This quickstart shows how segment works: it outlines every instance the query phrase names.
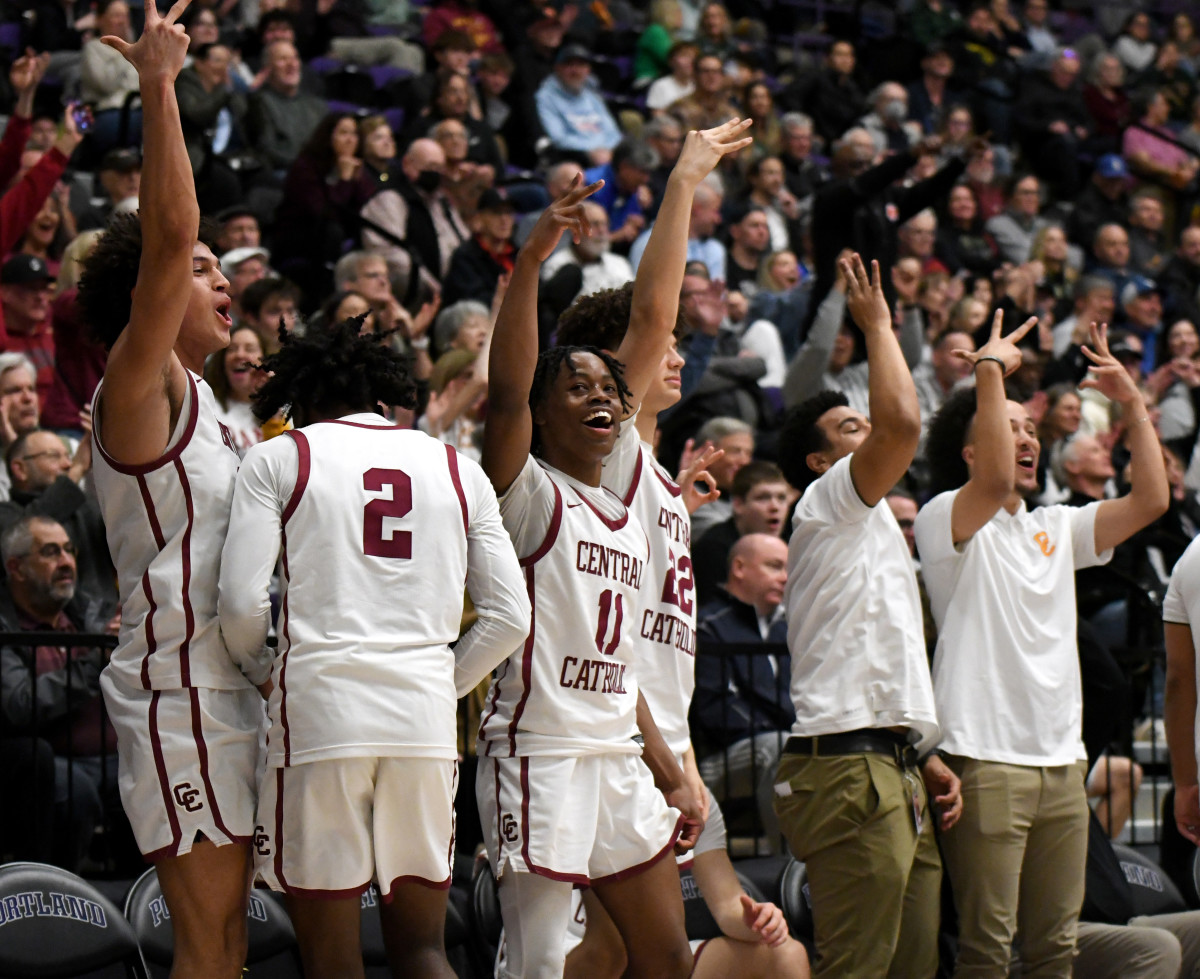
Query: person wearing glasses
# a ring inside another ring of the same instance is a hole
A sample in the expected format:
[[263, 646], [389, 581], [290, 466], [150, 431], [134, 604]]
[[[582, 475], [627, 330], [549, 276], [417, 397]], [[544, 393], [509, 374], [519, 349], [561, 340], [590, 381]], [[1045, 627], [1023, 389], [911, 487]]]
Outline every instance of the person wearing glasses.
[[78, 547], [77, 568], [79, 582], [88, 593], [115, 606], [117, 599], [116, 578], [105, 535], [105, 530], [98, 504], [80, 485], [90, 468], [90, 441], [84, 440], [85, 451], [72, 453], [63, 438], [51, 431], [38, 428], [17, 436], [5, 454], [11, 487], [9, 500], [0, 503], [0, 533], [25, 517], [42, 516], [52, 518], [62, 525]]

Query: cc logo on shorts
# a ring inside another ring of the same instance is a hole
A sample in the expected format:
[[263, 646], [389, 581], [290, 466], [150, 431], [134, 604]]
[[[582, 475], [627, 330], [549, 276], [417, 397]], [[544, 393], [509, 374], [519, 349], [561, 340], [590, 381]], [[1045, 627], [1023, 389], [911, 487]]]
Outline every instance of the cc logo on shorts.
[[201, 792], [191, 786], [190, 782], [180, 782], [173, 787], [173, 792], [176, 803], [189, 812], [201, 811], [204, 807], [203, 802], [196, 801]]
[[502, 814], [501, 825], [501, 831], [504, 838], [507, 842], [514, 843], [517, 841], [518, 837], [516, 822], [513, 816], [508, 813]]
[[269, 845], [270, 839], [263, 825], [256, 825], [253, 838], [253, 842], [256, 852], [261, 856], [268, 856], [272, 853]]

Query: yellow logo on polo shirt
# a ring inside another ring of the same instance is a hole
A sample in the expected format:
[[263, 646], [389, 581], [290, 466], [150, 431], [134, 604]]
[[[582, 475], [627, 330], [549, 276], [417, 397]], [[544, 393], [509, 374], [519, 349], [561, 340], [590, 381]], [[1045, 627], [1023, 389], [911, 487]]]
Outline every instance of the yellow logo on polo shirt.
[[1046, 532], [1040, 532], [1034, 535], [1034, 539], [1044, 556], [1050, 557], [1056, 550], [1056, 546], [1051, 543], [1049, 536]]

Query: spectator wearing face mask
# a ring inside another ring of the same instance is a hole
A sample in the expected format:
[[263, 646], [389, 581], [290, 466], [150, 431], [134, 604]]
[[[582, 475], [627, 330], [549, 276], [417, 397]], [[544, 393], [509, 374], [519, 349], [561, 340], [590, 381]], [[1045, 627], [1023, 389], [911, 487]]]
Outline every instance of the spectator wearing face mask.
[[885, 81], [871, 93], [870, 100], [872, 111], [860, 119], [857, 124], [868, 131], [875, 141], [878, 152], [901, 152], [913, 146], [920, 140], [922, 132], [920, 124], [909, 119], [909, 99], [907, 91], [897, 82]]

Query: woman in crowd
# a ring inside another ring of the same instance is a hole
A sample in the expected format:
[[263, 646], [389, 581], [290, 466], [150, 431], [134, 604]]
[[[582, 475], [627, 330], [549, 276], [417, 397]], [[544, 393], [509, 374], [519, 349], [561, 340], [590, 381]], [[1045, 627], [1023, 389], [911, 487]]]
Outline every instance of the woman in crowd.
[[1130, 14], [1112, 48], [1112, 52], [1129, 72], [1136, 73], [1146, 70], [1153, 63], [1158, 48], [1152, 36], [1152, 26], [1149, 14], [1139, 9]]
[[253, 396], [267, 378], [258, 369], [265, 354], [257, 331], [247, 325], [231, 330], [229, 347], [210, 356], [205, 366], [204, 377], [215, 395], [218, 407], [217, 418], [231, 434], [239, 454], [263, 440], [262, 423], [254, 416], [251, 406]]
[[1147, 385], [1156, 399], [1160, 414], [1159, 423], [1160, 438], [1178, 451], [1189, 447], [1195, 439], [1197, 422], [1196, 399], [1200, 392], [1200, 365], [1197, 361], [1197, 355], [1200, 351], [1200, 341], [1195, 324], [1189, 319], [1180, 319], [1170, 325], [1163, 334], [1159, 344], [1158, 368], [1147, 378]]
[[371, 181], [377, 190], [393, 186], [398, 170], [397, 149], [395, 136], [387, 119], [382, 115], [370, 115], [359, 122], [359, 143], [364, 172]]
[[1068, 242], [1065, 232], [1060, 225], [1049, 225], [1035, 234], [1030, 256], [1031, 260], [1042, 264], [1043, 274], [1036, 287], [1039, 305], [1052, 310], [1054, 321], [1058, 322], [1069, 315], [1074, 305], [1074, 288], [1079, 273], [1069, 259]]
[[33, 255], [43, 260], [52, 274], [57, 275], [65, 247], [76, 237], [75, 218], [68, 205], [68, 188], [61, 182], [46, 199], [15, 247], [14, 253]]
[[[755, 133], [754, 152], [757, 157], [778, 156], [782, 146], [782, 127], [771, 89], [764, 81], [756, 80], [745, 86], [741, 99], [741, 105], [744, 116], [752, 119]], [[738, 158], [744, 167], [754, 158], [749, 153]]]
[[374, 194], [374, 185], [364, 171], [363, 162], [358, 155], [359, 137], [356, 119], [349, 113], [330, 113], [315, 129], [289, 170], [284, 187], [284, 199], [276, 214], [273, 258], [277, 268], [290, 270], [294, 282], [324, 282], [327, 275], [324, 265], [341, 254], [344, 241], [357, 234], [359, 211]]
[[974, 191], [964, 182], [952, 188], [948, 196], [944, 214], [939, 221], [935, 249], [935, 256], [954, 274], [964, 271], [977, 274], [990, 275], [999, 265], [998, 252], [994, 241], [985, 230]]
[[[101, 152], [117, 145], [121, 134], [122, 111], [130, 97], [138, 94], [139, 86], [136, 70], [113, 48], [103, 43], [100, 38], [112, 35], [128, 42], [132, 37], [128, 5], [122, 0], [102, 0], [95, 10], [97, 35], [83, 46], [81, 64], [81, 99], [92, 106], [94, 120], [90, 133], [93, 142]], [[142, 110], [129, 106], [124, 145], [138, 145], [142, 140]]]

